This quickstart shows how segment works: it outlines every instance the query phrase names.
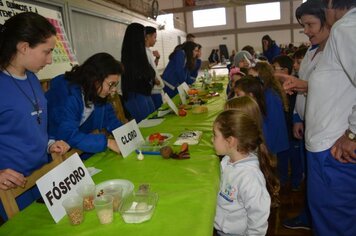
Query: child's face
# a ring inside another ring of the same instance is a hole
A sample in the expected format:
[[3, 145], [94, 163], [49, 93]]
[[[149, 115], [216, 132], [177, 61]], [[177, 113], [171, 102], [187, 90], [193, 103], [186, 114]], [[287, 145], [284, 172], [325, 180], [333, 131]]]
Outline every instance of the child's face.
[[299, 72], [300, 66], [303, 59], [304, 58], [295, 58], [294, 61], [293, 68], [295, 72]]
[[258, 76], [258, 71], [254, 70], [256, 69], [251, 68], [248, 70], [248, 74], [253, 76], [256, 77]]
[[240, 89], [236, 88], [234, 90], [236, 97], [239, 97], [246, 96], [246, 93]]
[[146, 39], [147, 45], [145, 46], [152, 47], [155, 45], [155, 44], [157, 40], [156, 41], [157, 35], [157, 33], [154, 33], [146, 35]]
[[272, 65], [276, 73], [288, 74], [288, 69], [286, 68], [281, 67], [279, 63], [275, 62], [276, 63], [272, 63], [274, 64]]
[[224, 138], [222, 134], [218, 128], [216, 122], [213, 127], [213, 135], [212, 140], [215, 150], [216, 154], [219, 155], [226, 155], [228, 151], [228, 143], [226, 139]]

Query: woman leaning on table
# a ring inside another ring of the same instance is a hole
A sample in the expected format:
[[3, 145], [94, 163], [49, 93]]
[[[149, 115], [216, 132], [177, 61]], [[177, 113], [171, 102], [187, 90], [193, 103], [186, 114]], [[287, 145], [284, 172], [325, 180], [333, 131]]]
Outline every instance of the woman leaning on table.
[[107, 137], [106, 132], [110, 132], [122, 125], [118, 119], [111, 104], [106, 100], [110, 95], [116, 92], [118, 83], [121, 77], [123, 70], [121, 63], [108, 53], [97, 53], [88, 58], [83, 64], [74, 67], [69, 71], [52, 79], [50, 84], [50, 88], [46, 93], [46, 97], [48, 101], [49, 133], [51, 137], [62, 139], [69, 143], [71, 147], [79, 149], [84, 152], [81, 156], [82, 159], [87, 159], [94, 153], [105, 151], [108, 148], [118, 153], [121, 153], [114, 139]]
[[[18, 187], [24, 187], [26, 183], [26, 177], [49, 161], [49, 157], [48, 153], [56, 152], [62, 154], [66, 152], [69, 148], [68, 144], [62, 141], [49, 140], [47, 132], [47, 102], [38, 79], [34, 73], [38, 72], [48, 64], [52, 64], [52, 52], [55, 46], [56, 40], [56, 32], [54, 27], [43, 17], [34, 13], [29, 12], [18, 14], [8, 20], [0, 28], [0, 141], [0, 189], [5, 190]], [[17, 202], [20, 210], [24, 208], [40, 197], [40, 193], [35, 186], [17, 198]], [[0, 214], [3, 219], [8, 220], [1, 203], [0, 206]]]
[[199, 52], [198, 46], [195, 42], [188, 41], [180, 45], [176, 46], [175, 50], [170, 54], [169, 58], [169, 62], [163, 73], [162, 78], [165, 84], [164, 91], [171, 97], [175, 96], [178, 92], [177, 87], [184, 82], [191, 84], [195, 82], [195, 79], [191, 77], [190, 73], [193, 71], [196, 65], [196, 59]]

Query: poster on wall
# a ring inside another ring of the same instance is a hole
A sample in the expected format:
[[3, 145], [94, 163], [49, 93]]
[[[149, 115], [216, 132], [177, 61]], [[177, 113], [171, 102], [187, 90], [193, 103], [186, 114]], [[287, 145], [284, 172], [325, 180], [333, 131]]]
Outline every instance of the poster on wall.
[[12, 16], [22, 12], [34, 12], [39, 14], [47, 18], [52, 24], [56, 28], [57, 34], [56, 36], [57, 40], [56, 45], [53, 51], [52, 55], [53, 57], [52, 64], [47, 66], [39, 72], [37, 74], [40, 80], [43, 79], [50, 79], [71, 69], [73, 65], [78, 64], [77, 59], [73, 51], [70, 43], [67, 37], [64, 26], [62, 18], [61, 12], [43, 7], [28, 3], [21, 2], [14, 0], [0, 0], [0, 24], [4, 24], [6, 20]]

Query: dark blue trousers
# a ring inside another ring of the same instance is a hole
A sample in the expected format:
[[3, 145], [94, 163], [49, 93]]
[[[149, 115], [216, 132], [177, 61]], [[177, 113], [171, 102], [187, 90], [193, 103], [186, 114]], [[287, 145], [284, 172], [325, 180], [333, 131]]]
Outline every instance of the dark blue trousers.
[[341, 163], [333, 158], [330, 152], [330, 149], [324, 151], [315, 153], [307, 152], [307, 165], [308, 169], [307, 186], [308, 201], [311, 213], [314, 234], [320, 236], [330, 235], [335, 236], [339, 235], [346, 236], [356, 236], [356, 164], [349, 163], [345, 164]]

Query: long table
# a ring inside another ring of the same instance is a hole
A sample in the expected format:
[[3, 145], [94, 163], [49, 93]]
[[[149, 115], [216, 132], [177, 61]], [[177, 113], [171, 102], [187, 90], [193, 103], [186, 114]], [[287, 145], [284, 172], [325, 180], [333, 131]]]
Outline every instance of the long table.
[[119, 213], [114, 213], [114, 222], [108, 225], [100, 225], [95, 210], [86, 212], [84, 222], [77, 226], [71, 226], [65, 216], [57, 225], [53, 220], [44, 204], [34, 203], [22, 211], [13, 218], [0, 227], [0, 235], [104, 235], [167, 235], [172, 236], [176, 235], [203, 236], [212, 235], [214, 216], [219, 183], [219, 160], [215, 154], [211, 141], [212, 135], [212, 124], [216, 116], [222, 109], [225, 98], [223, 91], [221, 96], [209, 99], [207, 104], [209, 112], [201, 114], [192, 114], [190, 109], [186, 117], [181, 117], [171, 114], [167, 115], [163, 123], [154, 127], [140, 129], [144, 137], [155, 132], [170, 133], [174, 136], [170, 141], [171, 146], [179, 134], [187, 130], [199, 130], [204, 132], [199, 145], [189, 145], [191, 159], [186, 160], [164, 159], [158, 155], [145, 155], [144, 160], [140, 161], [136, 158], [137, 154], [133, 153], [125, 158], [109, 150], [95, 155], [84, 162], [85, 166], [99, 168], [101, 172], [93, 176], [95, 184], [112, 179], [128, 179], [135, 185], [136, 192], [139, 185], [144, 183], [150, 185], [150, 190], [159, 194], [159, 200], [151, 220], [140, 224], [125, 224]]

